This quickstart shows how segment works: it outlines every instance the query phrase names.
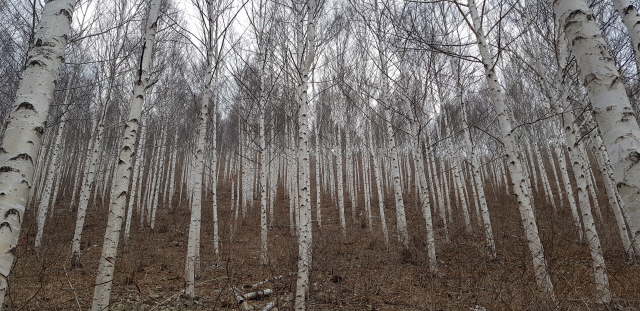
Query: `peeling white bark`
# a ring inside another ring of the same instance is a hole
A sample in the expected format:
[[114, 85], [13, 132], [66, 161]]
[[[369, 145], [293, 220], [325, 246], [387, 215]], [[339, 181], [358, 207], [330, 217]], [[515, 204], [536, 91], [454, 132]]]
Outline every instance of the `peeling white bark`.
[[[613, 168], [617, 187], [622, 198], [630, 221], [629, 226], [632, 232], [634, 240], [638, 241], [640, 228], [640, 164], [640, 130], [622, 82], [618, 74], [615, 63], [608, 50], [597, 23], [591, 11], [583, 0], [553, 0], [554, 10], [560, 29], [566, 34], [567, 40], [571, 45], [578, 64], [580, 68], [580, 75], [586, 88], [593, 107], [593, 111], [601, 131]], [[602, 301], [607, 302], [607, 297], [602, 297]]]

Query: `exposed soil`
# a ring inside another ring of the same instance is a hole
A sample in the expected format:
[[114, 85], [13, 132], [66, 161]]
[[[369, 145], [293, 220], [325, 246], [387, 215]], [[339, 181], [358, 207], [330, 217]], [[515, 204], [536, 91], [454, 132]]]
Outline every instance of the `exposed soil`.
[[[323, 198], [323, 229], [314, 228], [313, 268], [308, 310], [486, 310], [610, 310], [640, 310], [640, 266], [626, 262], [611, 210], [602, 201], [604, 221], [596, 219], [606, 258], [613, 303], [607, 306], [594, 304], [593, 272], [587, 245], [578, 244], [567, 203], [555, 216], [542, 196], [536, 196], [537, 217], [557, 298], [557, 302], [544, 302], [537, 289], [516, 203], [513, 198], [487, 187], [487, 195], [499, 259], [489, 260], [484, 247], [484, 235], [473, 212], [474, 234], [465, 234], [458, 208], [454, 206], [454, 223], [450, 225], [451, 243], [445, 243], [440, 220], [435, 221], [439, 273], [432, 275], [427, 266], [424, 221], [410, 194], [406, 194], [411, 253], [400, 254], [395, 231], [395, 210], [388, 199], [386, 213], [392, 246], [390, 250], [385, 249], [378, 216], [371, 232], [367, 229], [363, 213], [364, 200], [361, 193], [355, 223], [351, 222], [350, 203], [346, 207], [348, 238], [344, 242], [341, 237], [337, 209], [327, 196]], [[200, 275], [196, 282], [197, 299], [191, 301], [182, 296], [189, 213], [186, 201], [170, 210], [166, 207], [159, 209], [154, 229], [139, 226], [139, 217], [135, 216], [129, 246], [120, 246], [109, 310], [235, 310], [255, 308], [259, 310], [272, 300], [280, 310], [291, 310], [296, 276], [289, 274], [297, 270], [297, 244], [288, 227], [288, 202], [281, 193], [276, 202], [276, 216], [273, 229], [269, 231], [269, 266], [259, 265], [259, 234], [258, 200], [230, 241], [230, 185], [221, 185], [219, 195], [221, 254], [216, 260], [213, 248], [213, 229], [210, 204], [204, 203]], [[6, 310], [86, 310], [90, 308], [98, 262], [106, 224], [106, 205], [94, 204], [88, 212], [83, 240], [82, 268], [71, 269], [70, 245], [76, 214], [69, 210], [68, 198], [57, 203], [54, 217], [48, 219], [42, 249], [33, 250], [35, 231], [35, 208], [31, 207], [26, 215], [17, 252], [18, 256], [9, 280], [10, 287], [6, 300]], [[268, 298], [238, 306], [231, 288], [246, 292], [270, 288], [275, 292]], [[263, 279], [284, 276], [256, 287], [251, 287]]]

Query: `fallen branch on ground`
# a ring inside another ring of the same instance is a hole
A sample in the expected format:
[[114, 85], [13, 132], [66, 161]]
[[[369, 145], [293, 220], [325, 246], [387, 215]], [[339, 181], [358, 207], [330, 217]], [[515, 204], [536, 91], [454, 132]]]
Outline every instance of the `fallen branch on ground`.
[[270, 289], [266, 289], [262, 291], [251, 292], [240, 296], [241, 295], [236, 295], [236, 299], [238, 303], [238, 304], [242, 304], [244, 302], [248, 300], [253, 300], [268, 296], [274, 292]]

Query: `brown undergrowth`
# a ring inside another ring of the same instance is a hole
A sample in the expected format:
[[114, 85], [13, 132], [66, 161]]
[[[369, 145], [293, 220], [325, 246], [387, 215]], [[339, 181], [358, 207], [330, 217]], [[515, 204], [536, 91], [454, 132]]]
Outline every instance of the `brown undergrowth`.
[[[408, 222], [411, 239], [410, 254], [400, 255], [395, 230], [395, 212], [389, 199], [385, 209], [392, 247], [388, 251], [384, 245], [377, 208], [374, 204], [374, 227], [369, 230], [364, 219], [362, 193], [357, 207], [355, 224], [351, 220], [351, 204], [346, 204], [348, 239], [341, 239], [337, 210], [328, 196], [323, 198], [323, 229], [314, 227], [313, 269], [308, 310], [485, 310], [591, 310], [637, 310], [640, 306], [640, 267], [626, 262], [611, 210], [601, 201], [603, 219], [597, 223], [604, 250], [614, 302], [606, 306], [594, 304], [593, 274], [587, 245], [578, 244], [567, 203], [555, 214], [540, 192], [535, 198], [540, 231], [557, 297], [556, 303], [545, 303], [538, 294], [516, 203], [512, 197], [488, 186], [487, 195], [499, 258], [491, 260], [486, 256], [484, 235], [475, 214], [471, 214], [474, 227], [473, 234], [465, 234], [458, 206], [454, 206], [454, 222], [450, 226], [451, 242], [445, 244], [441, 220], [435, 220], [439, 272], [431, 274], [426, 263], [425, 223], [411, 193], [406, 193]], [[288, 227], [288, 202], [281, 192], [276, 202], [276, 216], [273, 228], [269, 232], [269, 265], [259, 265], [259, 229], [258, 204], [238, 226], [236, 233], [230, 240], [230, 186], [221, 185], [219, 193], [221, 256], [214, 258], [212, 214], [209, 202], [204, 203], [201, 257], [201, 274], [196, 283], [197, 300], [191, 301], [181, 296], [187, 240], [189, 213], [186, 201], [170, 210], [167, 206], [159, 208], [155, 229], [140, 225], [139, 217], [135, 216], [129, 245], [119, 249], [110, 310], [239, 310], [231, 288], [244, 292], [271, 287], [275, 291], [271, 298], [281, 310], [291, 309], [291, 296], [295, 289], [295, 276], [288, 275], [297, 268], [297, 244]], [[9, 280], [10, 288], [5, 302], [8, 310], [86, 310], [90, 308], [101, 245], [106, 223], [106, 207], [98, 202], [88, 212], [83, 240], [82, 269], [71, 269], [69, 256], [75, 218], [66, 199], [58, 202], [54, 216], [48, 219], [42, 248], [34, 251], [35, 209], [31, 208], [26, 215], [17, 252], [18, 256]], [[285, 276], [253, 288], [254, 283], [277, 276]]]

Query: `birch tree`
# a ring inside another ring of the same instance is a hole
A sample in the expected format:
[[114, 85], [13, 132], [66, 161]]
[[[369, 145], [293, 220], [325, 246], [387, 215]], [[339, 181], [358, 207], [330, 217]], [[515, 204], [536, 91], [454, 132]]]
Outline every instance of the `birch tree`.
[[30, 188], [34, 181], [33, 177], [37, 155], [42, 143], [44, 125], [53, 96], [56, 81], [64, 56], [71, 24], [75, 1], [65, 0], [48, 1], [45, 6], [31, 45], [9, 118], [6, 130], [2, 139], [0, 160], [0, 212], [4, 217], [0, 225], [0, 310], [7, 290], [7, 279], [12, 267], [28, 196]]
[[[544, 255], [544, 249], [538, 232], [538, 228], [531, 201], [531, 196], [523, 172], [521, 157], [513, 136], [511, 121], [507, 112], [504, 97], [495, 68], [496, 64], [485, 36], [481, 18], [474, 0], [467, 0], [467, 8], [471, 21], [467, 20], [467, 24], [475, 34], [491, 96], [492, 103], [496, 111], [500, 127], [502, 141], [506, 150], [506, 156], [514, 190], [518, 201], [518, 205], [529, 249], [533, 259], [534, 274], [539, 288], [545, 299], [555, 300], [555, 296]], [[462, 14], [466, 15], [457, 1], [455, 3]]]
[[[583, 0], [552, 0], [558, 29], [564, 33], [573, 51], [580, 69], [580, 74], [593, 108], [593, 113], [596, 119], [611, 161], [617, 186], [626, 210], [629, 216], [629, 224], [635, 244], [640, 238], [640, 166], [636, 164], [640, 161], [640, 129], [612, 57], [609, 52], [603, 37], [590, 9]], [[607, 302], [607, 297], [601, 297], [603, 302]]]
[[130, 180], [133, 169], [134, 149], [146, 91], [149, 84], [153, 50], [160, 10], [161, 0], [151, 0], [145, 31], [140, 63], [136, 76], [128, 119], [124, 129], [116, 174], [110, 196], [110, 204], [107, 225], [98, 270], [92, 305], [92, 311], [104, 310], [109, 304], [111, 289], [113, 283], [116, 255], [125, 214], [125, 209], [129, 192]]
[[[222, 55], [228, 33], [229, 26], [233, 21], [233, 17], [228, 17], [231, 6], [231, 2], [208, 0], [203, 8], [199, 3], [195, 2], [201, 11], [201, 16], [205, 31], [203, 40], [205, 60], [205, 67], [203, 79], [199, 121], [193, 170], [190, 172], [193, 189], [191, 205], [191, 215], [185, 269], [186, 295], [191, 298], [195, 297], [195, 290], [194, 286], [195, 278], [199, 273], [200, 257], [200, 237], [204, 157], [205, 139], [207, 135], [207, 125], [209, 117], [209, 111], [213, 110], [212, 123], [217, 121], [217, 110], [216, 101], [218, 94], [212, 92], [219, 92], [218, 77], [222, 63]], [[217, 186], [217, 163], [216, 124], [212, 124], [212, 165], [213, 182], [212, 186], [213, 192], [214, 246], [216, 255], [219, 255], [218, 245]]]
[[293, 7], [295, 19], [296, 35], [296, 66], [297, 72], [296, 79], [297, 84], [296, 99], [299, 108], [298, 113], [299, 128], [298, 133], [298, 148], [297, 157], [298, 161], [299, 183], [298, 193], [299, 197], [299, 203], [297, 207], [299, 215], [298, 254], [298, 268], [294, 309], [300, 311], [304, 311], [306, 307], [306, 299], [309, 293], [310, 286], [309, 281], [311, 265], [312, 228], [311, 221], [310, 188], [309, 122], [309, 111], [308, 84], [316, 51], [316, 25], [320, 9], [315, 0], [308, 0], [300, 2], [294, 0]]

